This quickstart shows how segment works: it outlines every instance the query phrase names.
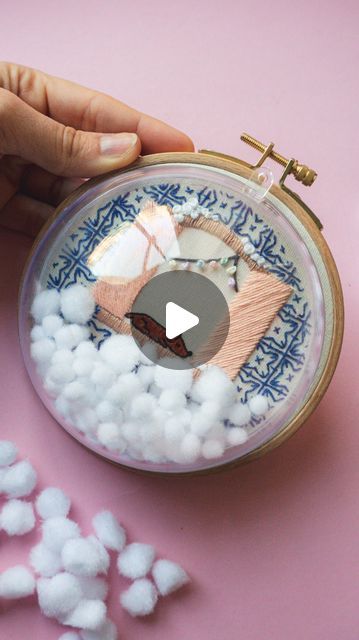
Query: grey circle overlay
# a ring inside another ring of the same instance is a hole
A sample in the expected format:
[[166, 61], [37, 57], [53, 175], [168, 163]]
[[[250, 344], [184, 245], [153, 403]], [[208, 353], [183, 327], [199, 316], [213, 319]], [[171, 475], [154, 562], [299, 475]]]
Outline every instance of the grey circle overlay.
[[[133, 337], [141, 351], [155, 364], [159, 363], [166, 368], [178, 370], [195, 368], [207, 363], [222, 347], [227, 337], [230, 321], [229, 311], [226, 299], [218, 287], [206, 276], [196, 273], [185, 271], [176, 271], [160, 274], [152, 278], [142, 289], [133, 303], [130, 314], [125, 314], [130, 317]], [[170, 301], [199, 317], [199, 323], [176, 338], [170, 343], [166, 339], [165, 335], [166, 315], [166, 305]], [[153, 349], [156, 342], [157, 348]]]

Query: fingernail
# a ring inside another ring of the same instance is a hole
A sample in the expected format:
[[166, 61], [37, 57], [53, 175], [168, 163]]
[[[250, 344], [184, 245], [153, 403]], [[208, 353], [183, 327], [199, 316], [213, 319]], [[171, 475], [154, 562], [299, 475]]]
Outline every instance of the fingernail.
[[119, 156], [124, 154], [136, 144], [138, 139], [137, 135], [133, 133], [121, 133], [117, 134], [103, 135], [100, 140], [100, 150], [102, 155], [109, 156]]

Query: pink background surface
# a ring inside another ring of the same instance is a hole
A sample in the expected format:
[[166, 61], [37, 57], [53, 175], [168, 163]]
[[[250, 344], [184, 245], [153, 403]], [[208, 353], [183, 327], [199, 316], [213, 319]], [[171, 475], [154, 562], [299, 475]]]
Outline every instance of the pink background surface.
[[[255, 463], [221, 475], [188, 479], [144, 478], [111, 466], [80, 447], [59, 428], [36, 397], [22, 363], [16, 328], [16, 298], [21, 270], [31, 241], [2, 231], [0, 244], [1, 348], [1, 383], [0, 388], [1, 436], [15, 439], [23, 456], [28, 455], [39, 470], [40, 485], [60, 485], [74, 498], [74, 515], [88, 532], [92, 515], [101, 507], [108, 507], [122, 518], [131, 538], [153, 543], [161, 555], [180, 561], [193, 576], [193, 587], [160, 603], [154, 618], [143, 621], [133, 620], [116, 604], [124, 583], [113, 573], [109, 615], [118, 623], [123, 640], [238, 640], [338, 640], [353, 640], [359, 637], [358, 602], [358, 380], [357, 313], [359, 304], [357, 283], [358, 193], [358, 6], [356, 1], [266, 2], [259, 0], [252, 4], [241, 1], [126, 2], [122, 0], [60, 2], [3, 2], [1, 21], [1, 57], [36, 67], [110, 93], [189, 132], [198, 148], [207, 147], [253, 159], [254, 154], [242, 146], [238, 137], [243, 129], [266, 141], [275, 140], [280, 151], [297, 157], [316, 169], [320, 177], [310, 190], [298, 189], [325, 224], [324, 234], [331, 246], [341, 274], [346, 302], [346, 332], [341, 360], [327, 396], [304, 427], [284, 446]], [[56, 640], [63, 629], [41, 616], [33, 599], [15, 604], [0, 604], [0, 637], [9, 640], [29, 638]], [[13, 541], [0, 535], [0, 570], [24, 559], [37, 534]]]

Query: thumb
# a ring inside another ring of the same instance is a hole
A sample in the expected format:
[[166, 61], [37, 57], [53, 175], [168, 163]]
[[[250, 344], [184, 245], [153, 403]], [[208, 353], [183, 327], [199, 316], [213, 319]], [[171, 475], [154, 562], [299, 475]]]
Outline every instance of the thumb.
[[140, 153], [141, 145], [138, 136], [134, 133], [121, 133], [105, 134], [81, 131], [64, 125], [38, 112], [18, 97], [5, 89], [0, 89], [0, 156], [5, 154], [16, 155], [47, 170], [52, 173], [63, 176], [84, 177], [92, 177], [119, 168], [126, 166], [134, 161]]

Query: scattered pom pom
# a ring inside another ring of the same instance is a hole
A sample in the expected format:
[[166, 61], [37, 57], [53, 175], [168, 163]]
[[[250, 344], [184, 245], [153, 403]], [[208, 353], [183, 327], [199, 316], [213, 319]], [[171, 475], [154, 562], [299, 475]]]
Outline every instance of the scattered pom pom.
[[81, 342], [74, 351], [74, 356], [81, 358], [88, 358], [92, 360], [96, 360], [99, 354], [97, 348], [91, 340], [87, 340]]
[[135, 617], [149, 615], [154, 611], [158, 598], [157, 592], [155, 587], [151, 581], [145, 578], [135, 580], [129, 588], [120, 595], [120, 602], [123, 608], [131, 615]]
[[35, 525], [35, 517], [32, 504], [21, 500], [14, 499], [8, 501], [3, 507], [0, 516], [0, 526], [9, 536], [20, 535], [24, 535], [33, 529]]
[[24, 497], [30, 495], [36, 486], [37, 480], [37, 475], [35, 470], [29, 461], [23, 460], [8, 468], [2, 480], [1, 486], [2, 490], [8, 497], [15, 498]]
[[105, 600], [108, 594], [108, 584], [104, 579], [96, 577], [91, 577], [79, 576], [78, 579], [81, 586], [82, 594], [84, 599], [97, 600]]
[[109, 388], [114, 382], [116, 378], [115, 372], [106, 364], [102, 362], [98, 362], [93, 366], [93, 370], [90, 377], [91, 381], [95, 384], [100, 387], [104, 387]]
[[80, 538], [76, 539], [68, 540], [63, 547], [61, 556], [64, 568], [69, 572], [79, 576], [95, 576], [103, 570], [103, 564], [98, 547], [94, 544], [92, 539], [86, 538]]
[[154, 547], [148, 544], [138, 543], [135, 542], [127, 546], [121, 553], [118, 558], [117, 565], [120, 574], [126, 577], [133, 579], [144, 577], [149, 571], [153, 563], [155, 556], [155, 551]]
[[59, 315], [51, 314], [44, 317], [42, 321], [42, 327], [44, 334], [48, 337], [53, 337], [56, 332], [63, 326], [63, 319]]
[[61, 291], [61, 311], [66, 321], [72, 323], [86, 324], [91, 318], [95, 310], [95, 301], [89, 288], [79, 284], [74, 284]]
[[15, 445], [12, 441], [2, 440], [0, 443], [0, 467], [2, 467], [13, 464], [16, 459], [18, 453]]
[[59, 573], [62, 568], [62, 564], [60, 555], [55, 553], [49, 549], [44, 543], [41, 542], [33, 547], [30, 552], [29, 559], [30, 564], [36, 573], [43, 577], [49, 578]]
[[248, 435], [245, 429], [244, 429], [240, 427], [232, 427], [234, 428], [229, 428], [227, 431], [227, 441], [230, 446], [237, 446], [245, 443], [248, 439]]
[[82, 629], [95, 630], [102, 626], [105, 622], [107, 611], [106, 605], [100, 600], [90, 600], [82, 599], [75, 608], [64, 620], [64, 624], [74, 627]]
[[8, 569], [1, 574], [0, 575], [0, 597], [8, 599], [16, 599], [26, 597], [32, 595], [35, 591], [35, 580], [33, 576], [27, 568], [21, 565], [17, 565]]
[[107, 619], [104, 624], [95, 631], [83, 630], [80, 635], [82, 640], [117, 640], [118, 636], [117, 628], [113, 622]]
[[236, 402], [231, 408], [228, 413], [228, 418], [230, 422], [239, 427], [241, 427], [249, 423], [251, 419], [251, 413], [247, 404], [239, 403], [241, 402]]
[[51, 314], [57, 314], [60, 309], [60, 294], [54, 289], [47, 289], [37, 294], [34, 299], [31, 308], [31, 313], [36, 322], [40, 323], [43, 319], [45, 317]]
[[102, 544], [109, 549], [120, 552], [124, 547], [126, 543], [126, 534], [124, 529], [110, 511], [101, 511], [94, 516], [92, 522], [96, 535]]
[[61, 516], [66, 517], [68, 514], [70, 509], [71, 503], [70, 499], [61, 489], [53, 487], [48, 487], [40, 493], [36, 500], [36, 509], [41, 518], [46, 519]]
[[114, 420], [117, 418], [119, 419], [116, 421], [122, 421], [121, 418], [122, 416], [120, 410], [115, 407], [112, 403], [107, 400], [103, 400], [99, 402], [96, 408], [96, 413], [100, 421], [104, 422]]
[[106, 395], [106, 399], [117, 406], [122, 406], [143, 391], [143, 386], [141, 381], [137, 374], [131, 373], [127, 374], [124, 374], [119, 377], [116, 383], [111, 386]]
[[157, 589], [162, 596], [165, 596], [175, 591], [184, 585], [189, 582], [189, 577], [182, 567], [176, 563], [165, 559], [161, 559], [156, 561], [152, 569], [152, 573]]
[[51, 360], [56, 348], [55, 344], [53, 340], [45, 337], [36, 341], [31, 344], [30, 349], [31, 356], [34, 361], [39, 364], [46, 363]]
[[106, 549], [96, 536], [90, 535], [88, 539], [95, 547], [98, 553], [100, 560], [100, 573], [107, 573], [110, 565], [110, 557]]
[[42, 612], [46, 617], [55, 618], [66, 615], [76, 607], [82, 598], [82, 593], [80, 584], [76, 577], [67, 573], [60, 573], [51, 578], [40, 578], [37, 582], [37, 589], [39, 605]]
[[50, 518], [44, 521], [42, 525], [43, 537], [43, 541], [46, 546], [55, 553], [61, 553], [63, 547], [68, 540], [76, 539], [80, 537], [80, 529], [77, 523], [65, 517], [60, 516], [58, 517]]
[[268, 407], [268, 401], [266, 397], [262, 395], [257, 395], [252, 397], [249, 401], [249, 408], [253, 415], [257, 416], [261, 416], [262, 415], [267, 411]]

